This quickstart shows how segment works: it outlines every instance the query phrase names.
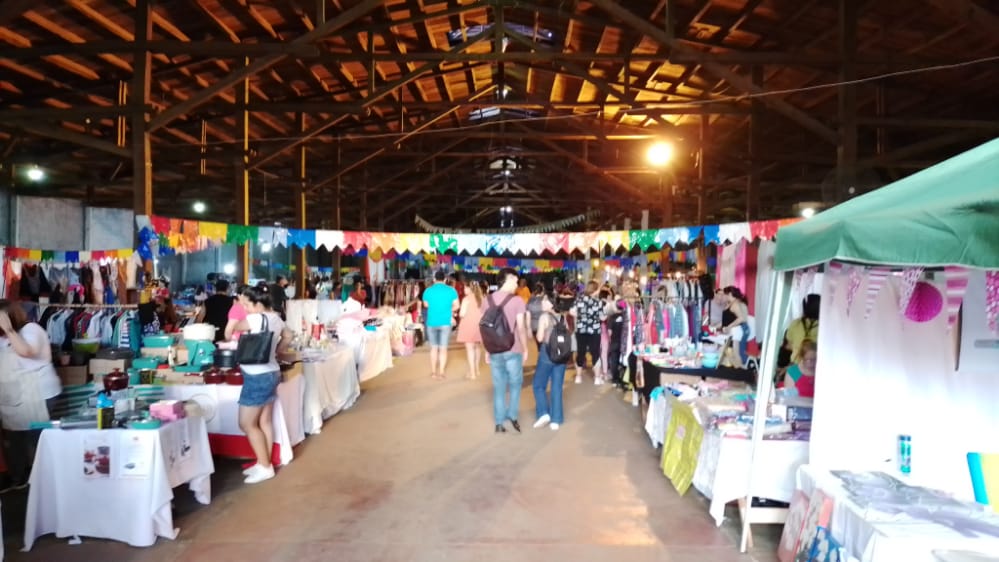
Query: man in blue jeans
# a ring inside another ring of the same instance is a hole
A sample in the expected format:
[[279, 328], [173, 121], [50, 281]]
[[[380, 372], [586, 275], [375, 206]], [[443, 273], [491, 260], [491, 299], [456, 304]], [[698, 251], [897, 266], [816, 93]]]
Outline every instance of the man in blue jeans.
[[[513, 329], [515, 337], [514, 346], [507, 352], [487, 354], [486, 360], [490, 367], [494, 390], [494, 407], [495, 433], [506, 433], [505, 423], [508, 419], [518, 434], [521, 430], [518, 420], [520, 394], [523, 381], [523, 368], [527, 361], [527, 343], [531, 339], [524, 300], [516, 297], [519, 274], [513, 268], [506, 268], [500, 271], [501, 286], [498, 291], [487, 298], [485, 307], [501, 306], [506, 301], [503, 310], [508, 325]], [[505, 400], [509, 390], [509, 405]], [[514, 298], [506, 299], [513, 294]]]
[[431, 377], [435, 379], [445, 379], [445, 373], [449, 340], [451, 332], [453, 315], [459, 309], [458, 295], [455, 289], [445, 283], [446, 277], [444, 271], [437, 271], [434, 276], [435, 282], [423, 292], [423, 305], [426, 309], [426, 317], [427, 339], [430, 346]]

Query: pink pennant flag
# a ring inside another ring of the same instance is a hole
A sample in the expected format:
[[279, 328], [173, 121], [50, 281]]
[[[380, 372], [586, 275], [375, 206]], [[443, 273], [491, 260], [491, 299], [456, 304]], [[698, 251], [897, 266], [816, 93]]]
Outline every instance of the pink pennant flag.
[[865, 314], [864, 318], [868, 319], [872, 311], [875, 302], [890, 273], [888, 270], [876, 269], [871, 269], [868, 274], [868, 280], [865, 304]]
[[830, 262], [826, 272], [827, 274], [824, 282], [828, 285], [829, 303], [831, 305], [835, 302], [835, 298], [843, 268], [842, 264], [838, 262]]
[[994, 333], [999, 334], [999, 271], [986, 271], [986, 317], [988, 326]]
[[955, 266], [947, 266], [944, 271], [944, 275], [946, 283], [945, 296], [945, 303], [948, 321], [948, 329], [952, 329], [955, 324], [966, 292], [969, 279], [969, 270], [963, 267]]
[[922, 267], [906, 268], [902, 276], [902, 283], [900, 290], [899, 303], [898, 303], [900, 314], [904, 315], [907, 309], [917, 282], [919, 281], [922, 276], [924, 270]]
[[812, 267], [804, 271], [801, 278], [801, 286], [800, 288], [803, 294], [807, 294], [811, 291], [817, 272], [817, 268]]
[[848, 274], [849, 283], [847, 289], [847, 300], [846, 304], [847, 308], [847, 315], [849, 316], [851, 308], [857, 293], [863, 281], [862, 269], [858, 267], [850, 267]]
[[802, 279], [804, 271], [800, 269], [794, 271], [792, 287], [792, 294], [800, 294], [800, 288], [802, 283]]

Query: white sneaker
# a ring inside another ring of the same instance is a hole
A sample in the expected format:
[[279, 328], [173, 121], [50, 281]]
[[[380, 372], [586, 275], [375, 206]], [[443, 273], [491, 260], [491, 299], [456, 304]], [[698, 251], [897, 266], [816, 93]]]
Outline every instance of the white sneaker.
[[550, 424], [550, 428], [552, 431], [556, 431], [559, 430], [560, 426], [560, 424], [556, 423], [552, 423]]
[[243, 482], [247, 484], [256, 484], [270, 479], [274, 477], [275, 473], [273, 466], [269, 467], [264, 467], [257, 465], [250, 470], [253, 470]]
[[540, 428], [544, 426], [549, 424], [550, 420], [550, 416], [547, 414], [543, 414], [533, 425], [534, 428]]
[[242, 473], [244, 476], [248, 476], [252, 474], [258, 466], [260, 466], [258, 462], [250, 467], [243, 470]]
[[581, 374], [577, 373], [575, 377], [575, 384], [581, 384], [582, 382], [582, 378]]
[[599, 386], [599, 385], [603, 385], [604, 383], [603, 379], [601, 377], [597, 376], [594, 380], [594, 385]]

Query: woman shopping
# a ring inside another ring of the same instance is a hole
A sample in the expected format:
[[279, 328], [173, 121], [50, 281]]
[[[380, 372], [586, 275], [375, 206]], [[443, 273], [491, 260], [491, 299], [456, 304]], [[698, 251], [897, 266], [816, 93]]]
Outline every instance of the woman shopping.
[[40, 432], [30, 429], [31, 423], [48, 421], [51, 400], [61, 393], [61, 383], [52, 364], [51, 345], [46, 331], [38, 324], [29, 322], [23, 308], [17, 303], [0, 299], [0, 418], [4, 432], [5, 459], [8, 467], [8, 473], [15, 487], [24, 487], [28, 481]]
[[466, 296], [462, 299], [459, 311], [459, 323], [457, 331], [457, 341], [465, 345], [469, 367], [469, 372], [465, 377], [473, 380], [478, 377], [483, 354], [482, 341], [479, 326], [482, 314], [482, 307], [483, 293], [481, 285], [476, 282], [471, 282], [466, 289]]
[[750, 333], [749, 324], [748, 300], [738, 287], [730, 286], [723, 289], [727, 305], [722, 314], [722, 323], [724, 332], [732, 335], [737, 340], [738, 360], [738, 367], [744, 367], [748, 358], [748, 345]]
[[274, 401], [277, 397], [277, 387], [281, 380], [280, 368], [277, 362], [277, 352], [284, 349], [292, 339], [292, 335], [278, 314], [272, 310], [271, 296], [267, 287], [247, 288], [239, 297], [240, 303], [247, 313], [246, 319], [237, 322], [234, 330], [243, 334], [240, 340], [247, 340], [250, 334], [271, 333], [268, 362], [257, 364], [240, 364], [244, 380], [239, 399], [239, 426], [246, 434], [256, 457], [257, 463], [244, 471], [246, 484], [258, 483], [274, 477], [275, 473], [271, 460], [274, 438], [272, 419]]
[[[566, 367], [572, 355], [567, 353], [562, 362], [556, 362], [558, 357], [552, 358], [553, 352], [550, 348], [550, 337], [556, 326], [564, 327], [565, 338], [568, 340], [570, 333], [566, 325], [567, 319], [562, 308], [556, 308], [547, 296], [542, 299], [542, 313], [539, 320], [536, 338], [540, 346], [537, 364], [533, 381], [533, 388], [536, 404], [536, 421], [533, 428], [541, 428], [548, 424], [553, 431], [558, 430], [564, 422], [563, 399], [563, 386]], [[566, 345], [571, 344], [567, 340]]]
[[586, 367], [586, 354], [590, 355], [594, 373], [594, 381], [596, 385], [602, 384], [602, 375], [600, 371], [600, 362], [601, 354], [600, 347], [602, 322], [605, 318], [604, 313], [605, 303], [599, 299], [600, 288], [597, 282], [589, 281], [586, 286], [585, 292], [577, 298], [572, 313], [575, 317], [576, 351], [576, 357], [577, 373], [575, 379], [576, 385], [582, 382], [581, 370]]

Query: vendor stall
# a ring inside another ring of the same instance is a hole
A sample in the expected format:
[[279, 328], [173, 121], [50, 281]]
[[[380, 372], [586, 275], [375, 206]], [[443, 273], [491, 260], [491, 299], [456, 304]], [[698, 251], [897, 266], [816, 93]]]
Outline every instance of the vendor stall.
[[318, 434], [321, 430], [323, 421], [352, 406], [360, 395], [360, 388], [356, 363], [353, 350], [345, 345], [339, 345], [315, 359], [306, 359], [303, 364], [305, 391], [305, 397], [303, 407], [303, 427], [307, 434]]
[[[972, 483], [966, 463], [966, 453], [994, 448], [979, 437], [999, 432], [999, 413], [993, 403], [999, 392], [999, 360], [980, 373], [955, 373], [958, 356], [955, 332], [969, 275], [981, 279], [980, 289], [999, 284], [999, 219], [999, 139], [881, 189], [849, 201], [801, 223], [779, 230], [775, 261], [775, 304], [767, 334], [776, 335], [787, 308], [793, 270], [825, 265], [827, 277], [823, 292], [810, 468], [800, 476], [802, 493], [823, 488], [836, 510], [855, 512], [840, 489], [812, 476], [829, 470], [880, 471], [908, 482], [947, 491], [960, 498], [972, 498]], [[921, 537], [908, 543], [904, 554], [877, 546], [874, 532], [858, 537], [844, 519], [833, 518], [829, 532], [855, 558], [867, 561], [932, 560], [932, 551], [953, 545], [932, 521], [922, 519], [923, 530], [913, 527], [898, 537]], [[763, 355], [762, 372], [773, 372], [779, 338], [770, 337]], [[999, 531], [996, 520], [971, 532], [979, 538]], [[762, 420], [770, 388], [764, 387], [757, 405], [757, 418]], [[877, 526], [876, 514], [868, 510], [859, 516], [858, 524]], [[999, 311], [999, 291], [993, 290], [983, 307]], [[763, 427], [754, 430], [755, 458], [759, 458]], [[974, 315], [983, 325], [974, 328], [987, 334], [986, 314], [980, 310]], [[975, 346], [993, 346], [994, 337], [983, 336]], [[768, 469], [755, 461], [750, 470], [755, 476]], [[852, 305], [857, 294], [865, 295], [865, 308]], [[895, 531], [882, 529], [881, 536]]]
[[[238, 417], [240, 386], [224, 384], [173, 384], [163, 386], [163, 395], [165, 399], [192, 401], [200, 406], [204, 415], [212, 454], [239, 458], [252, 458], [253, 454], [244, 432], [239, 428]], [[289, 398], [295, 394], [294, 389], [301, 389], [301, 382], [281, 382], [278, 387], [279, 400], [275, 400], [272, 419], [278, 465], [286, 465], [294, 459], [293, 447], [294, 443], [289, 433], [289, 425], [286, 420], [295, 416], [301, 411], [302, 400], [298, 399], [299, 409], [294, 412], [285, 412], [284, 405], [287, 399], [281, 399], [284, 394]]]
[[186, 483], [200, 503], [209, 504], [211, 499], [210, 476], [214, 471], [205, 421], [198, 417], [188, 417], [162, 425], [159, 429], [47, 429], [42, 432], [31, 477], [24, 536], [25, 549], [29, 550], [39, 536], [54, 532], [59, 538], [84, 536], [117, 540], [139, 547], [152, 546], [158, 537], [176, 539], [178, 530], [174, 527], [171, 504], [174, 488]]

